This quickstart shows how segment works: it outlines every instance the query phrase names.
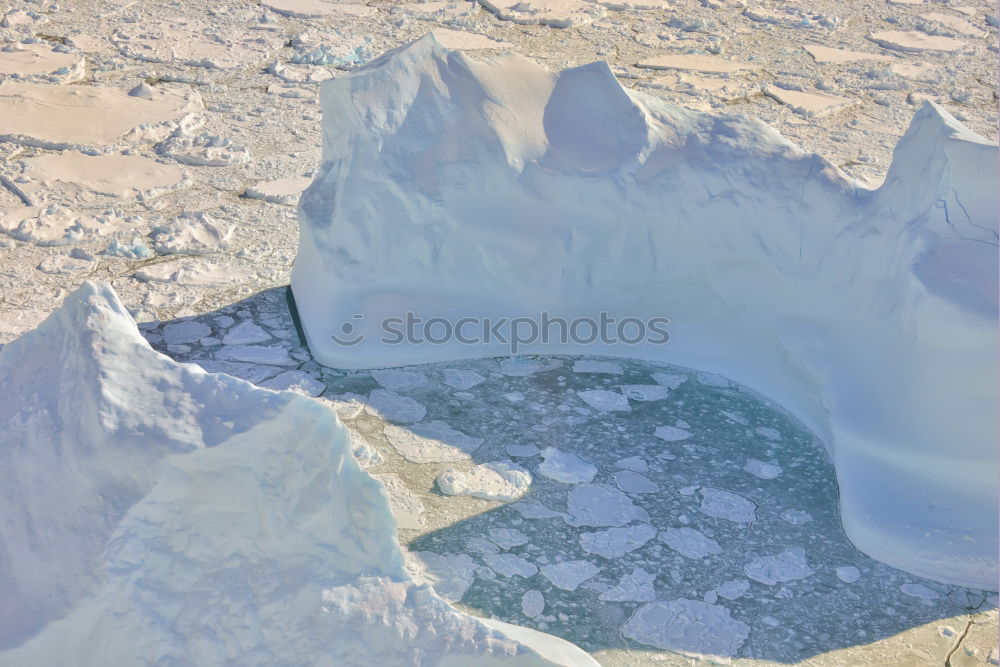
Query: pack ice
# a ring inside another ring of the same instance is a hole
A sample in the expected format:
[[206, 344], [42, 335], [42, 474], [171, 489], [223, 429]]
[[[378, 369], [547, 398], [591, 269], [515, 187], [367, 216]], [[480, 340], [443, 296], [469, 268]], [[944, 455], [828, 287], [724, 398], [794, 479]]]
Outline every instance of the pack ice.
[[[838, 471], [844, 527], [852, 541], [871, 556], [923, 577], [988, 589], [997, 579], [997, 348], [997, 146], [970, 132], [942, 108], [927, 102], [898, 144], [886, 181], [877, 191], [862, 188], [818, 155], [806, 154], [759, 120], [692, 112], [621, 86], [603, 62], [554, 73], [515, 54], [480, 61], [447, 49], [428, 36], [322, 85], [324, 138], [322, 166], [299, 203], [300, 246], [293, 273], [293, 289], [311, 348], [319, 361], [334, 367], [369, 368], [509, 353], [506, 344], [390, 344], [381, 321], [410, 312], [421, 318], [551, 316], [670, 318], [670, 343], [623, 346], [524, 344], [520, 351], [622, 355], [670, 362], [725, 376], [763, 393], [791, 411], [824, 439]], [[349, 347], [335, 343], [347, 323], [364, 338]]]
[[328, 406], [294, 392], [264, 390], [237, 379], [173, 361], [151, 349], [110, 287], [86, 282], [39, 326], [0, 350], [0, 471], [0, 665], [240, 664], [385, 665], [597, 664], [571, 643], [531, 630], [471, 617], [452, 608], [425, 585], [416, 585], [406, 574], [384, 488], [353, 461], [348, 433]]

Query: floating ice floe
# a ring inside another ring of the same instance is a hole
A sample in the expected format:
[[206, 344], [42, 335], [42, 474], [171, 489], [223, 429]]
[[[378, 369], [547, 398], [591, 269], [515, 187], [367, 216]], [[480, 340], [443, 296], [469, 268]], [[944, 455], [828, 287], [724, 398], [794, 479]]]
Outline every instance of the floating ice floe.
[[[0, 507], [8, 520], [0, 550], [6, 575], [0, 582], [0, 662], [7, 664], [134, 664], [141, 661], [264, 664], [280, 653], [283, 661], [305, 664], [330, 663], [412, 664], [427, 655], [474, 663], [500, 661], [544, 665], [596, 665], [584, 652], [565, 641], [530, 630], [464, 615], [406, 573], [384, 488], [353, 461], [347, 432], [329, 408], [296, 393], [265, 391], [241, 380], [177, 363], [151, 349], [110, 287], [86, 283], [37, 328], [0, 350], [0, 380], [4, 386], [0, 455], [11, 478], [0, 490]], [[231, 639], [223, 644], [201, 642], [205, 632]], [[178, 599], [188, 600], [185, 613], [178, 614]]]
[[768, 480], [777, 478], [782, 472], [782, 468], [780, 466], [755, 459], [747, 459], [747, 463], [744, 467], [744, 470], [762, 479]]
[[443, 383], [455, 389], [464, 390], [470, 389], [485, 381], [484, 377], [476, 372], [462, 369], [445, 369], [442, 371], [444, 378]]
[[747, 577], [766, 585], [772, 585], [806, 578], [813, 575], [814, 571], [807, 563], [805, 552], [802, 548], [795, 547], [778, 554], [760, 557], [745, 566], [744, 571]]
[[234, 227], [229, 224], [214, 218], [204, 211], [189, 211], [182, 214], [167, 224], [156, 226], [151, 233], [154, 248], [159, 255], [184, 254], [188, 255], [213, 253], [228, 246]]
[[581, 459], [574, 454], [563, 451], [553, 447], [548, 447], [540, 451], [543, 461], [536, 469], [537, 474], [564, 483], [571, 483], [590, 482], [597, 473], [597, 468], [591, 464]]
[[642, 567], [637, 567], [630, 573], [622, 576], [618, 584], [601, 593], [599, 599], [603, 601], [616, 602], [625, 602], [629, 601], [642, 602], [649, 602], [655, 600], [656, 596], [654, 584], [657, 575], [645, 571]]
[[354, 17], [368, 17], [378, 12], [377, 8], [360, 3], [341, 2], [321, 0], [263, 0], [261, 4], [282, 15], [305, 19], [349, 16]]
[[620, 388], [623, 394], [629, 399], [639, 401], [653, 401], [662, 400], [668, 397], [670, 392], [670, 388], [662, 385], [622, 385]]
[[614, 480], [618, 488], [627, 493], [634, 494], [640, 494], [657, 493], [660, 487], [643, 475], [632, 471], [624, 471], [615, 473]]
[[869, 39], [885, 48], [899, 51], [910, 52], [935, 51], [956, 52], [965, 50], [968, 46], [966, 41], [949, 37], [929, 35], [925, 33], [914, 31], [879, 31], [869, 35]]
[[499, 528], [495, 527], [488, 530], [491, 542], [495, 544], [500, 548], [506, 550], [529, 543], [529, 537], [518, 529], [508, 528]]
[[486, 564], [498, 574], [505, 577], [510, 577], [517, 576], [526, 578], [533, 576], [538, 573], [538, 568], [531, 562], [517, 555], [508, 553], [493, 554], [487, 555], [482, 558]]
[[719, 596], [729, 600], [735, 600], [740, 598], [750, 590], [751, 586], [749, 581], [745, 579], [736, 579], [724, 582], [717, 587], [716, 591]]
[[527, 493], [531, 484], [531, 475], [526, 471], [508, 462], [501, 461], [477, 465], [468, 470], [447, 470], [439, 474], [436, 480], [437, 485], [441, 492], [450, 496], [460, 495], [495, 501], [510, 502], [518, 499]]
[[597, 575], [601, 570], [588, 561], [574, 560], [544, 565], [540, 570], [542, 575], [558, 588], [569, 591], [574, 591], [581, 584]]
[[248, 162], [250, 158], [248, 147], [235, 145], [230, 139], [203, 132], [196, 135], [180, 128], [156, 147], [157, 152], [173, 159], [182, 164], [197, 166], [207, 166], [220, 167], [238, 165]]
[[626, 396], [620, 392], [604, 390], [586, 390], [577, 393], [578, 397], [585, 402], [588, 406], [602, 412], [627, 412], [631, 410]]
[[568, 524], [574, 526], [619, 527], [624, 526], [634, 520], [647, 523], [651, 520], [645, 510], [633, 504], [632, 500], [616, 488], [605, 484], [581, 484], [574, 487], [568, 496], [567, 507], [570, 516], [565, 518]]
[[41, 42], [30, 43], [24, 42], [5, 46], [0, 52], [0, 78], [12, 76], [21, 79], [37, 79], [57, 83], [69, 83], [82, 79], [86, 72], [84, 59], [82, 55]]
[[150, 98], [134, 97], [119, 89], [78, 85], [69, 86], [23, 83], [0, 84], [0, 140], [24, 145], [55, 149], [92, 148], [144, 141], [159, 141], [179, 127], [190, 122], [190, 115], [201, 109], [201, 98], [195, 94], [183, 94], [158, 86]]
[[856, 103], [853, 99], [827, 93], [789, 89], [784, 88], [774, 85], [768, 85], [763, 89], [766, 95], [787, 106], [797, 113], [810, 117], [823, 115], [846, 108]]
[[615, 527], [604, 531], [581, 533], [579, 539], [580, 544], [584, 551], [610, 559], [616, 559], [640, 548], [656, 536], [657, 532], [656, 528], [649, 524], [641, 524], [633, 526]]
[[427, 376], [419, 372], [396, 370], [398, 369], [387, 369], [385, 370], [375, 370], [371, 372], [371, 376], [385, 389], [397, 392], [405, 392], [410, 391], [427, 383]]
[[740, 523], [750, 523], [756, 520], [756, 503], [744, 496], [722, 489], [703, 487], [700, 491], [702, 498], [700, 508], [701, 512], [713, 517]]
[[725, 606], [681, 598], [676, 600], [650, 603], [639, 607], [621, 627], [622, 636], [650, 646], [698, 656], [729, 657], [734, 655], [750, 635], [750, 626], [733, 618]]
[[42, 197], [78, 200], [82, 197], [92, 199], [95, 195], [125, 200], [149, 200], [164, 193], [190, 186], [191, 182], [183, 170], [175, 165], [161, 162], [139, 155], [89, 155], [73, 152], [46, 154], [24, 160], [21, 176], [28, 181], [19, 183], [21, 190], [39, 202]]
[[289, 177], [261, 183], [246, 189], [245, 196], [250, 198], [263, 200], [271, 203], [286, 204], [292, 204], [296, 203], [302, 191], [308, 186], [312, 179], [308, 177]]
[[521, 609], [523, 614], [531, 619], [539, 616], [544, 612], [545, 604], [545, 600], [544, 596], [540, 591], [534, 590], [527, 590], [521, 598]]
[[615, 467], [625, 470], [640, 473], [648, 473], [649, 467], [645, 460], [638, 456], [634, 456], [615, 461]]
[[[370, 414], [382, 417], [388, 421], [402, 423], [412, 423], [421, 421], [426, 413], [426, 408], [421, 404], [411, 398], [403, 396], [391, 391], [382, 389], [374, 389], [368, 396], [364, 410]], [[401, 441], [406, 435], [400, 434]]]
[[814, 44], [804, 45], [804, 48], [813, 58], [816, 62], [821, 64], [832, 63], [836, 64], [866, 60], [890, 62], [896, 59], [886, 55], [864, 52], [833, 48]]
[[160, 283], [204, 287], [220, 287], [241, 281], [245, 278], [245, 274], [235, 270], [222, 263], [218, 263], [205, 259], [184, 258], [170, 260], [154, 264], [148, 264], [133, 274], [136, 279], [145, 282]]
[[228, 32], [221, 28], [192, 19], [146, 16], [134, 23], [118, 22], [111, 39], [122, 55], [142, 61], [160, 63], [173, 63], [213, 69], [231, 69], [264, 59], [282, 46], [282, 36], [265, 31], [244, 29], [232, 29]]
[[636, 63], [637, 67], [661, 70], [675, 69], [711, 73], [737, 73], [750, 71], [754, 69], [753, 65], [748, 64], [713, 56], [681, 54], [659, 56]]
[[943, 108], [926, 103], [899, 142], [885, 182], [878, 190], [863, 189], [824, 159], [801, 150], [764, 124], [744, 117], [695, 113], [621, 86], [602, 62], [553, 73], [518, 56], [499, 56], [482, 61], [442, 48], [430, 35], [324, 84], [324, 159], [299, 204], [301, 241], [291, 280], [306, 335], [317, 361], [337, 367], [371, 367], [507, 354], [505, 344], [385, 345], [374, 330], [357, 346], [339, 347], [327, 336], [359, 312], [369, 326], [406, 312], [455, 321], [471, 313], [495, 318], [557, 313], [566, 318], [609, 316], [645, 318], [672, 316], [669, 345], [646, 343], [628, 346], [537, 344], [520, 347], [521, 353], [622, 354], [699, 368], [746, 385], [786, 408], [823, 439], [837, 468], [844, 528], [853, 543], [874, 557], [920, 575], [978, 587], [991, 587], [996, 578], [997, 524], [996, 427], [997, 146], [967, 130]]
[[116, 210], [112, 209], [101, 212], [81, 212], [67, 207], [52, 204], [45, 206], [36, 206], [0, 208], [0, 231], [16, 239], [32, 242], [41, 246], [63, 246], [97, 238], [138, 231], [145, 231], [140, 216], [127, 216]]
[[449, 19], [471, 16], [479, 12], [481, 6], [478, 2], [463, 0], [432, 0], [427, 2], [410, 2], [402, 3], [391, 6], [390, 11], [398, 11], [422, 20]]
[[556, 28], [565, 28], [589, 23], [604, 14], [604, 8], [598, 4], [581, 0], [482, 0], [480, 4], [501, 19], [522, 24], [535, 24], [546, 25]]
[[667, 425], [667, 426], [657, 426], [653, 434], [657, 437], [668, 442], [675, 442], [685, 440], [692, 437], [692, 433], [681, 428]]
[[963, 35], [976, 38], [982, 38], [987, 36], [987, 32], [978, 28], [959, 18], [951, 15], [943, 14], [939, 12], [932, 12], [930, 13], [921, 15], [921, 19], [942, 25], [949, 31]]
[[715, 540], [694, 529], [687, 527], [676, 528], [668, 527], [660, 532], [659, 539], [669, 546], [673, 550], [690, 559], [701, 559], [708, 556], [722, 553], [722, 549]]

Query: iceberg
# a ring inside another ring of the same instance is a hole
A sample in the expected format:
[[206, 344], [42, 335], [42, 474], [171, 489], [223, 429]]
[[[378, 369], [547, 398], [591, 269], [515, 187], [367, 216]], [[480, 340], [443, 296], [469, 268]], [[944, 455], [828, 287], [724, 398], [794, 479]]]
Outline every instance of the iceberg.
[[151, 349], [110, 287], [86, 282], [36, 329], [0, 349], [0, 471], [0, 665], [240, 664], [383, 665], [597, 665], [580, 648], [541, 632], [462, 614], [407, 574], [384, 487], [354, 462], [349, 434], [329, 407], [296, 392], [260, 389], [245, 381], [175, 362]]
[[518, 349], [524, 353], [584, 353], [664, 361], [718, 374], [756, 390], [786, 408], [823, 439], [838, 471], [844, 529], [859, 549], [893, 566], [941, 582], [993, 590], [997, 579], [997, 146], [968, 131], [942, 107], [926, 102], [896, 148], [886, 181], [877, 191], [861, 187], [820, 156], [802, 151], [769, 126], [744, 116], [697, 113], [622, 87], [604, 62], [553, 72], [515, 54], [480, 60], [442, 47], [431, 34], [322, 85], [323, 163], [299, 202], [300, 242], [291, 284], [309, 344], [318, 362], [340, 368], [371, 368], [510, 354], [506, 341], [467, 343], [455, 335], [434, 344], [384, 335], [386, 321], [407, 316], [453, 324], [464, 318], [537, 318], [544, 313], [570, 320], [669, 318], [669, 342], [626, 345], [532, 339]]

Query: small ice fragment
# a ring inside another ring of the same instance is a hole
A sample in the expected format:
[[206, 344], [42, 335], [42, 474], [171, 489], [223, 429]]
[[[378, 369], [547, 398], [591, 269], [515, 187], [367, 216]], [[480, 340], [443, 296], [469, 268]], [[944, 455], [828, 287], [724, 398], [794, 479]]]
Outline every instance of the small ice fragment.
[[689, 438], [693, 435], [685, 430], [672, 426], [659, 426], [654, 430], [654, 435], [668, 442], [681, 441]]
[[621, 385], [620, 387], [623, 394], [629, 399], [637, 401], [652, 401], [663, 400], [669, 396], [671, 388], [661, 385]]
[[720, 545], [713, 539], [696, 530], [686, 527], [679, 528], [669, 527], [660, 532], [659, 539], [671, 548], [687, 558], [694, 559], [701, 559], [708, 556], [718, 554], [722, 552]]
[[410, 391], [426, 383], [428, 378], [422, 373], [392, 369], [376, 370], [371, 372], [371, 376], [385, 389], [397, 392], [403, 392]]
[[735, 600], [740, 598], [750, 590], [750, 582], [745, 579], [733, 579], [725, 582], [718, 586], [716, 590], [719, 596], [723, 597], [730, 600]]
[[940, 594], [925, 585], [917, 583], [908, 583], [900, 586], [900, 591], [907, 595], [921, 599], [930, 600], [938, 598]]
[[443, 382], [447, 385], [459, 390], [467, 390], [485, 381], [484, 377], [473, 371], [461, 369], [444, 369], [443, 372], [444, 377]]
[[618, 460], [614, 465], [618, 468], [639, 473], [644, 473], [648, 472], [648, 466], [644, 459], [637, 456], [636, 456]]
[[376, 389], [371, 391], [366, 403], [366, 412], [374, 416], [380, 416], [389, 421], [404, 423], [412, 423], [420, 421], [426, 415], [426, 408], [415, 400], [384, 389]]
[[659, 384], [667, 387], [670, 389], [675, 389], [688, 380], [687, 376], [683, 375], [659, 372], [657, 372], [652, 374], [652, 378]]
[[523, 545], [528, 543], [529, 539], [524, 533], [519, 530], [510, 528], [490, 528], [488, 531], [491, 541], [502, 549], [508, 550], [514, 547]]
[[545, 602], [543, 594], [539, 591], [531, 589], [525, 592], [521, 599], [521, 608], [524, 615], [530, 618], [535, 618], [539, 616], [544, 612]]
[[614, 477], [616, 485], [623, 491], [627, 493], [638, 494], [655, 493], [659, 491], [659, 487], [642, 474], [626, 470], [616, 473]]
[[521, 557], [510, 553], [498, 553], [484, 556], [483, 561], [498, 574], [505, 577], [511, 577], [516, 576], [525, 577], [530, 577], [534, 575], [538, 572], [538, 568], [532, 563]]
[[616, 488], [605, 484], [579, 484], [570, 493], [566, 504], [571, 516], [565, 519], [568, 524], [574, 526], [623, 526], [634, 520], [642, 522], [649, 522], [650, 518], [644, 510], [634, 505], [631, 499]]
[[792, 525], [803, 525], [813, 520], [811, 516], [807, 511], [795, 510], [790, 509], [782, 512], [781, 514], [781, 518]]
[[574, 591], [582, 583], [598, 574], [600, 570], [590, 562], [579, 560], [574, 560], [546, 565], [541, 568], [541, 573], [555, 586], [566, 591]]
[[769, 480], [777, 478], [782, 473], [782, 467], [755, 459], [747, 459], [747, 463], [744, 467], [744, 470], [762, 479]]
[[702, 499], [700, 510], [707, 515], [742, 523], [750, 523], [756, 520], [756, 504], [751, 500], [741, 495], [721, 489], [706, 487], [701, 489]]
[[583, 533], [579, 536], [579, 541], [582, 548], [589, 553], [598, 555], [608, 559], [619, 558], [632, 551], [639, 549], [656, 536], [657, 530], [650, 524], [640, 524], [633, 526], [619, 527], [597, 532]]
[[655, 593], [654, 584], [656, 576], [637, 566], [630, 574], [622, 576], [618, 584], [602, 593], [598, 598], [603, 601], [618, 602], [630, 601], [647, 602], [655, 600]]
[[597, 468], [591, 464], [570, 453], [562, 451], [553, 447], [548, 447], [541, 451], [543, 462], [537, 467], [537, 473], [553, 480], [565, 483], [571, 483], [590, 482], [597, 473]]
[[580, 399], [587, 403], [590, 407], [603, 412], [622, 411], [630, 411], [630, 407], [626, 396], [618, 392], [614, 392], [606, 390], [590, 390], [586, 391], [581, 391], [577, 393]]
[[794, 547], [780, 553], [758, 558], [744, 567], [744, 572], [749, 578], [764, 584], [769, 585], [807, 578], [815, 572], [807, 563], [805, 552], [802, 548]]

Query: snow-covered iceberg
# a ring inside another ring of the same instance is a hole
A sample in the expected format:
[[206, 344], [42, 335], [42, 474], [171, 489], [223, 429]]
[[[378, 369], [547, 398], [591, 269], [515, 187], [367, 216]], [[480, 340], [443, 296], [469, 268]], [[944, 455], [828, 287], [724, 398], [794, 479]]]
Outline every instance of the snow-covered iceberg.
[[354, 462], [347, 433], [330, 408], [299, 394], [259, 389], [244, 381], [175, 362], [151, 349], [110, 287], [86, 283], [37, 328], [0, 350], [0, 630], [0, 665], [460, 665], [465, 664], [596, 665], [574, 645], [536, 631], [472, 617], [453, 609], [428, 587], [415, 584], [406, 574], [384, 488]]
[[861, 188], [821, 157], [803, 152], [759, 120], [692, 112], [621, 86], [603, 62], [553, 73], [517, 55], [479, 61], [442, 47], [428, 36], [322, 85], [324, 156], [318, 175], [299, 201], [300, 246], [293, 273], [293, 291], [313, 354], [324, 364], [352, 369], [508, 353], [506, 342], [463, 344], [454, 336], [437, 344], [409, 344], [385, 333], [386, 318], [439, 318], [453, 324], [468, 317], [598, 318], [670, 318], [669, 344], [577, 345], [556, 340], [522, 344], [521, 352], [585, 352], [663, 360], [725, 375], [778, 401], [825, 439], [838, 472], [845, 530], [858, 547], [880, 560], [933, 580], [993, 589], [997, 578], [997, 146], [971, 133], [941, 107], [927, 103], [897, 147], [886, 183], [876, 191]]

